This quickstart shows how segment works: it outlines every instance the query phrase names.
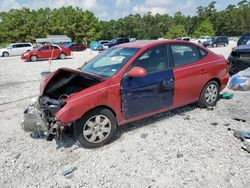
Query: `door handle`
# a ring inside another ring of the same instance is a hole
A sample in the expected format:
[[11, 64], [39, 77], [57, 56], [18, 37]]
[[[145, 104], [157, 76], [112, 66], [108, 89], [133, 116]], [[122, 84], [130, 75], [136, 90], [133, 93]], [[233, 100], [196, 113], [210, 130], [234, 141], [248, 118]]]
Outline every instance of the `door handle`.
[[208, 72], [206, 70], [202, 69], [200, 70], [200, 74], [206, 74]]

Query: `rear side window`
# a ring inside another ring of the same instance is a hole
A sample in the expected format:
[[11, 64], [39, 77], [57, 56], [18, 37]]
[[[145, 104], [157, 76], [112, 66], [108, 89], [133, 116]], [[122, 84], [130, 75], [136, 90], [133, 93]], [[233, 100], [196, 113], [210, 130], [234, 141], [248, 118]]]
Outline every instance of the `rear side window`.
[[51, 48], [55, 49], [59, 49], [59, 47], [58, 46], [54, 46]]
[[204, 50], [200, 48], [199, 47], [199, 51], [202, 59], [204, 57], [207, 55], [207, 52]]
[[23, 47], [31, 47], [31, 44], [23, 44]]
[[194, 46], [190, 45], [171, 45], [171, 49], [174, 62], [175, 66], [181, 66], [183, 65], [192, 63], [199, 60], [200, 58], [199, 52], [198, 51]]

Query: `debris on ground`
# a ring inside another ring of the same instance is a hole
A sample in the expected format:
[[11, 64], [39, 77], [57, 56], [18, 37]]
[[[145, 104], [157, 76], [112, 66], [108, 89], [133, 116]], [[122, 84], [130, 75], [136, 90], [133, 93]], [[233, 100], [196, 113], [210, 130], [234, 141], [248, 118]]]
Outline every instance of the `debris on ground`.
[[242, 149], [248, 152], [249, 154], [250, 152], [250, 143], [244, 143], [244, 146], [243, 144]]
[[248, 68], [236, 74], [231, 77], [228, 83], [228, 88], [232, 90], [238, 90], [243, 91], [250, 90], [250, 68]]
[[219, 124], [217, 122], [213, 122], [212, 124], [211, 122], [211, 125], [216, 126]]
[[77, 167], [70, 167], [72, 168], [68, 168], [68, 169], [63, 171], [61, 174], [62, 176], [66, 176], [72, 173], [77, 170]]
[[244, 144], [241, 148], [249, 153], [250, 153], [250, 141], [246, 139], [250, 139], [250, 131], [236, 130], [235, 129], [233, 134], [234, 136], [242, 141], [243, 141]]
[[146, 138], [148, 135], [148, 133], [142, 133], [141, 136], [141, 138]]
[[228, 100], [233, 98], [233, 94], [228, 92], [227, 92], [220, 94], [220, 99], [224, 99]]
[[240, 122], [246, 122], [246, 120], [241, 118], [234, 118], [232, 119]]
[[243, 141], [246, 139], [250, 139], [250, 131], [235, 130], [234, 131], [233, 135], [237, 138]]

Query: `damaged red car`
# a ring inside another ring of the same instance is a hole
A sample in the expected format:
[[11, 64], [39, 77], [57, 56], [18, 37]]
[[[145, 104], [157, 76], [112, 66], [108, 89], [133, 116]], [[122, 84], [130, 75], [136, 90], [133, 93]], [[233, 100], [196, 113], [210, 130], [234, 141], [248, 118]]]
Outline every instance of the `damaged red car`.
[[107, 143], [113, 138], [118, 126], [178, 107], [197, 102], [200, 107], [210, 107], [215, 105], [218, 100], [220, 91], [226, 86], [228, 79], [227, 61], [224, 57], [193, 43], [182, 41], [146, 41], [122, 44], [108, 49], [81, 67], [77, 70], [62, 68], [52, 73], [46, 75], [40, 87], [40, 95], [37, 101], [24, 111], [23, 130], [30, 131], [42, 130], [47, 132], [47, 140], [51, 140], [62, 133], [67, 128], [73, 126], [74, 133], [77, 140], [82, 146], [92, 148], [101, 146]]

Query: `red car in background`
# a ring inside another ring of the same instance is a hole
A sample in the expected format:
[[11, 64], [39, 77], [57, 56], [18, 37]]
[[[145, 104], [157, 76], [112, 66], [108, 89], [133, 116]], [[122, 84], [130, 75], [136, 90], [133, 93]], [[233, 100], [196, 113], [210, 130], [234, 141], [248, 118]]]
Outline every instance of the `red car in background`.
[[71, 51], [81, 51], [86, 50], [87, 46], [86, 48], [86, 45], [82, 44], [77, 44], [73, 43], [68, 46]]
[[[142, 42], [137, 42], [121, 44], [106, 50], [83, 66], [76, 70], [65, 68], [61, 68], [54, 72], [47, 75], [44, 79], [40, 86], [40, 95], [35, 105], [29, 107], [24, 113], [24, 121], [23, 126], [24, 130], [42, 130], [49, 132], [47, 140], [52, 140], [56, 135], [59, 138], [64, 129], [72, 126], [76, 138], [81, 145], [85, 147], [99, 147], [108, 142], [113, 138], [118, 126], [178, 107], [197, 102], [200, 107], [210, 107], [216, 105], [219, 98], [219, 92], [224, 89], [228, 81], [228, 74], [227, 61], [222, 55], [218, 55], [207, 49], [197, 44], [184, 41], [146, 41]], [[37, 120], [31, 125], [29, 117], [30, 112], [35, 112], [31, 109], [37, 109], [40, 120]], [[27, 124], [25, 119], [30, 122]], [[38, 129], [38, 121], [40, 126]]]
[[69, 49], [62, 46], [54, 45], [45, 45], [41, 47], [40, 48], [29, 51], [23, 54], [21, 58], [26, 61], [30, 61], [34, 62], [41, 59], [47, 59], [51, 58], [55, 59], [59, 58], [60, 59], [65, 59], [66, 57], [71, 55], [71, 51]]

